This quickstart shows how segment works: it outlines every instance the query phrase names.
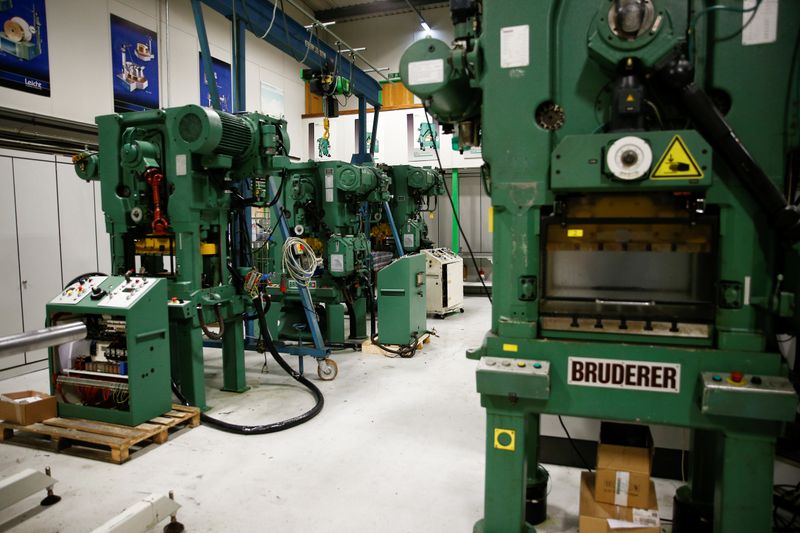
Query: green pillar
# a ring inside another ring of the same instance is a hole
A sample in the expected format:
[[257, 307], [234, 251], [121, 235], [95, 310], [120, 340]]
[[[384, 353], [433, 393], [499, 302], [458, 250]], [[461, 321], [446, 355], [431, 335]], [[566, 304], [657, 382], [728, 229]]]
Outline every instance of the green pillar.
[[459, 254], [459, 232], [457, 219], [459, 212], [459, 197], [458, 174], [458, 169], [452, 169], [452, 185], [451, 189], [453, 210], [452, 227], [452, 249], [454, 253]]
[[203, 343], [200, 329], [193, 327], [191, 318], [187, 319], [170, 321], [170, 335], [172, 374], [182, 393], [189, 403], [203, 410], [208, 408], [205, 402], [205, 393], [203, 363]]
[[224, 325], [225, 329], [223, 337], [222, 355], [223, 357], [223, 385], [222, 390], [233, 392], [244, 392], [250, 388], [246, 385], [244, 362], [244, 339], [243, 322], [239, 316], [234, 316], [232, 320], [225, 320]]
[[716, 533], [740, 533], [762, 531], [770, 531], [772, 524], [772, 499], [775, 437], [751, 434], [728, 433], [723, 436], [722, 464], [718, 474], [715, 506], [714, 529]]
[[528, 531], [535, 531], [525, 525], [525, 496], [527, 484], [526, 457], [532, 454], [538, 456], [535, 444], [528, 446], [526, 432], [530, 418], [523, 412], [508, 412], [487, 408], [486, 461], [486, 476], [483, 520], [476, 524], [474, 532], [489, 533], [506, 533]]

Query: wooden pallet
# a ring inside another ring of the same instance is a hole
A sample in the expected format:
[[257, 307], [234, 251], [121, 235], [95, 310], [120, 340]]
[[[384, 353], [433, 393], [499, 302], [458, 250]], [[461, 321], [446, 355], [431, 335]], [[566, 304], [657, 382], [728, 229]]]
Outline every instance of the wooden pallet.
[[0, 421], [1, 436], [0, 441], [55, 452], [66, 453], [121, 464], [127, 461], [131, 452], [145, 447], [150, 443], [162, 444], [168, 440], [170, 431], [183, 427], [197, 427], [200, 423], [200, 409], [193, 407], [173, 404], [172, 410], [147, 422], [134, 427], [82, 419], [54, 418], [26, 426]]
[[[362, 343], [361, 348], [362, 352], [377, 355], [394, 355], [390, 353], [374, 344], [369, 338]], [[430, 343], [431, 337], [430, 333], [425, 333], [424, 335], [420, 336], [417, 342], [417, 349], [418, 351], [422, 350], [424, 345]], [[399, 349], [402, 346], [390, 344], [385, 346], [390, 349], [395, 350]]]

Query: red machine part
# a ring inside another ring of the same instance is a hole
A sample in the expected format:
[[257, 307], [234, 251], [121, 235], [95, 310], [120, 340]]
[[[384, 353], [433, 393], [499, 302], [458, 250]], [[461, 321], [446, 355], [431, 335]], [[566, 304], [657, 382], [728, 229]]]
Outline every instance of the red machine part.
[[154, 216], [151, 226], [154, 234], [159, 235], [166, 235], [169, 224], [162, 212], [161, 207], [161, 187], [164, 177], [159, 168], [155, 167], [150, 167], [145, 173], [146, 182], [151, 186], [154, 209]]

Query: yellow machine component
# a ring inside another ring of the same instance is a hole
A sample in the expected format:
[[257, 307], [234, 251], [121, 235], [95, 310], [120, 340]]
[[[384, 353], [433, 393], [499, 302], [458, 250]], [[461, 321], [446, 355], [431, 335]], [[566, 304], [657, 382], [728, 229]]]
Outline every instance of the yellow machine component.
[[322, 254], [323, 250], [323, 243], [320, 239], [313, 237], [307, 237], [305, 240], [306, 244], [311, 247], [311, 248], [318, 256]]
[[381, 242], [392, 237], [391, 230], [387, 223], [382, 223], [372, 227], [370, 233], [371, 237], [377, 242]]
[[330, 138], [329, 124], [329, 120], [326, 116], [323, 120], [323, 133], [322, 137], [327, 140]]
[[[146, 237], [135, 242], [135, 251], [137, 255], [175, 255], [175, 249], [174, 243], [167, 237]], [[217, 255], [217, 245], [214, 243], [209, 243], [201, 242], [200, 247], [201, 256], [210, 256]]]

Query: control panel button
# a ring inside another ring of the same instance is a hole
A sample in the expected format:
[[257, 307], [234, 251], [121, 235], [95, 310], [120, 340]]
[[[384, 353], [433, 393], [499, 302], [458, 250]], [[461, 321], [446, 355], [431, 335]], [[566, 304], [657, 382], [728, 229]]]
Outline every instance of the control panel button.
[[716, 382], [721, 382], [722, 380], [721, 376], [717, 375], [713, 375], [712, 378], [713, 381]]
[[525, 365], [526, 365], [524, 361], [518, 361], [517, 364], [518, 367], [525, 367]]
[[537, 362], [533, 364], [533, 367], [536, 369], [540, 369], [542, 368], [542, 364], [538, 362]]
[[762, 384], [762, 380], [761, 377], [757, 376], [755, 376], [751, 378], [751, 383], [755, 385], [760, 385]]
[[743, 373], [739, 371], [738, 371], [731, 372], [729, 379], [733, 382], [736, 383], [741, 383], [744, 377]]
[[510, 366], [510, 362], [508, 361], [504, 361], [503, 360], [502, 365], [507, 367]]

